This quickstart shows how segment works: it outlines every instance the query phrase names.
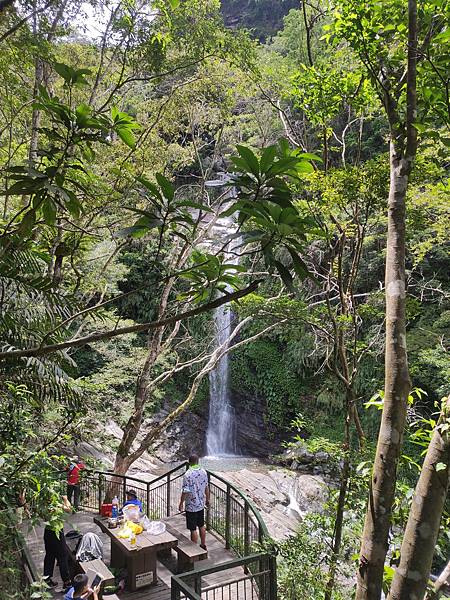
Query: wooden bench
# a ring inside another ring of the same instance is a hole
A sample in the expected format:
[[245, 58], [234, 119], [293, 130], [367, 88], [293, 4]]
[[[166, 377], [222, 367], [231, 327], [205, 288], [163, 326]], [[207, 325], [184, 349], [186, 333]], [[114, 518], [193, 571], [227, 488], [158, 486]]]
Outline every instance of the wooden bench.
[[[113, 586], [115, 583], [115, 578], [113, 574], [109, 569], [105, 563], [100, 559], [90, 560], [92, 561], [79, 562], [80, 567], [83, 572], [94, 577], [96, 573], [101, 576], [102, 580], [100, 588], [100, 600], [103, 596], [103, 591], [106, 586]], [[113, 595], [105, 597], [111, 599], [109, 600], [114, 600]]]
[[166, 529], [174, 536], [178, 539], [178, 545], [174, 549], [177, 554], [177, 571], [180, 573], [193, 570], [196, 562], [202, 560], [207, 559], [208, 555], [207, 550], [202, 549], [166, 522]]

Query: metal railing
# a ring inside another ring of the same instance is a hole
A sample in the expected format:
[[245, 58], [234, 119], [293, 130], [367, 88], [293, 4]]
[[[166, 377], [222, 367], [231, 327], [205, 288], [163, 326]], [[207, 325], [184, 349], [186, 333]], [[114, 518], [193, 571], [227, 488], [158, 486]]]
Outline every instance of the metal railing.
[[224, 540], [226, 548], [231, 550], [239, 556], [247, 556], [256, 550], [256, 544], [260, 543], [269, 536], [267, 528], [256, 507], [251, 500], [244, 495], [239, 489], [214, 472], [208, 471], [210, 494], [210, 508], [207, 512], [207, 528], [212, 530]]
[[[80, 507], [87, 510], [100, 511], [101, 505], [106, 499], [110, 501], [116, 494], [121, 505], [125, 502], [125, 490], [133, 490], [142, 504], [144, 513], [151, 519], [163, 519], [178, 514], [178, 507], [182, 489], [182, 480], [188, 465], [184, 462], [152, 480], [147, 482], [131, 476], [116, 475], [112, 473], [99, 471], [84, 471], [80, 483]], [[255, 546], [269, 536], [267, 528], [256, 507], [237, 487], [212, 471], [207, 471], [209, 480], [210, 494], [210, 507], [206, 514], [206, 527], [223, 539], [226, 548], [232, 550], [237, 556], [247, 556], [255, 550]]]
[[[259, 553], [227, 562], [211, 567], [200, 568], [184, 574], [172, 576], [171, 589], [171, 600], [276, 600], [277, 595], [276, 572], [276, 558], [264, 553]], [[226, 575], [220, 583], [212, 584], [208, 579], [220, 572]]]
[[[203, 600], [223, 600], [235, 598], [269, 600], [276, 600], [276, 560], [268, 554], [260, 552], [260, 544], [269, 536], [267, 528], [255, 505], [235, 486], [214, 472], [207, 470], [210, 490], [210, 506], [206, 513], [206, 527], [224, 541], [225, 547], [241, 558], [209, 568], [200, 569], [175, 577], [173, 581], [178, 594], [171, 597], [176, 599]], [[80, 508], [97, 512], [105, 500], [110, 501], [116, 494], [121, 504], [125, 501], [125, 490], [133, 490], [142, 504], [144, 513], [152, 520], [168, 518], [179, 513], [178, 508], [182, 490], [183, 477], [188, 466], [188, 462], [184, 462], [165, 473], [148, 482], [131, 476], [116, 475], [109, 472], [83, 470], [80, 485]], [[208, 575], [229, 569], [231, 580], [218, 585], [208, 585]]]
[[80, 486], [80, 500], [79, 505], [82, 509], [100, 512], [101, 505], [106, 501], [110, 502], [114, 496], [118, 497], [120, 505], [124, 504], [126, 491], [131, 490], [135, 492], [137, 497], [142, 503], [144, 513], [151, 519], [162, 519], [173, 515], [178, 512], [178, 506], [182, 485], [182, 479], [188, 463], [184, 462], [165, 473], [148, 482], [132, 476], [117, 475], [109, 472], [85, 470], [81, 471]]

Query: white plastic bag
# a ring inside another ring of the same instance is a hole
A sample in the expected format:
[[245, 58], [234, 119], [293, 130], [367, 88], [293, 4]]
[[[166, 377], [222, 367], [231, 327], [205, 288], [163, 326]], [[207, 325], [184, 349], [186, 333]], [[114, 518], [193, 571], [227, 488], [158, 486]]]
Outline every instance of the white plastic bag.
[[151, 521], [148, 526], [146, 531], [152, 535], [159, 535], [165, 532], [166, 530], [166, 524], [160, 521]]
[[139, 522], [139, 516], [140, 510], [138, 506], [133, 504], [129, 504], [129, 505], [124, 506], [122, 510], [125, 520], [125, 521], [129, 520], [135, 522]]

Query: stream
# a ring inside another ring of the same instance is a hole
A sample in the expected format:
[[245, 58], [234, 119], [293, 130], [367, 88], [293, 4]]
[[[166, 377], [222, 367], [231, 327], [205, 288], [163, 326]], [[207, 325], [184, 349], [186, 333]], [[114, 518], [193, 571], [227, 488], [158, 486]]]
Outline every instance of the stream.
[[201, 465], [210, 470], [218, 473], [246, 494], [257, 506], [269, 530], [270, 535], [275, 539], [280, 540], [294, 534], [298, 524], [308, 512], [315, 512], [321, 510], [326, 500], [328, 487], [325, 481], [321, 476], [293, 471], [250, 457], [239, 456], [211, 457], [201, 458]]

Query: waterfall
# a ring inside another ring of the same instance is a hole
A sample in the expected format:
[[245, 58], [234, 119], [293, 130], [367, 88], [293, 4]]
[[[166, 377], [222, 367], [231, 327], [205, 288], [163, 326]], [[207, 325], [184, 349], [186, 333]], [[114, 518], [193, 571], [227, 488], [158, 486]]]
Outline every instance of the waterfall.
[[[229, 367], [227, 353], [219, 361], [215, 368], [209, 373], [210, 395], [209, 416], [206, 440], [207, 456], [220, 456], [236, 454], [236, 427], [234, 411], [230, 401], [228, 375]], [[216, 346], [224, 344], [229, 337], [231, 332], [232, 313], [229, 305], [222, 305], [216, 309], [214, 314], [215, 336]]]
[[[236, 431], [236, 423], [235, 416], [229, 393], [229, 356], [227, 352], [219, 361], [216, 366], [209, 374], [210, 392], [209, 417], [206, 438], [206, 447], [208, 456], [228, 456], [237, 454]], [[214, 310], [215, 344], [216, 348], [225, 344], [232, 331], [232, 313], [230, 305], [223, 305]], [[215, 234], [219, 240], [236, 231], [236, 225], [228, 216], [218, 221], [215, 230]], [[228, 245], [228, 252], [227, 263], [238, 265], [239, 261], [238, 250], [241, 244], [241, 237]], [[231, 292], [231, 287], [227, 287], [227, 291]]]

